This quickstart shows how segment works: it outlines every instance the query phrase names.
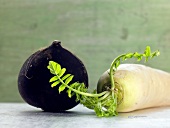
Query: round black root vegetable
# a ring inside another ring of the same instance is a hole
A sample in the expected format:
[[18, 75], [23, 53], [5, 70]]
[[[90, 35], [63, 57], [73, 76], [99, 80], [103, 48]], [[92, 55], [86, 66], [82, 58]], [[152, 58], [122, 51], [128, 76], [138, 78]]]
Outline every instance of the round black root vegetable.
[[62, 47], [60, 41], [54, 41], [51, 46], [48, 47], [44, 49], [38, 51], [33, 54], [26, 60], [21, 69], [18, 78], [18, 88], [20, 93], [22, 97], [27, 103], [31, 105], [42, 109], [45, 111], [54, 112], [67, 110], [72, 108], [78, 104], [80, 102], [76, 102], [76, 96], [69, 98], [67, 93], [66, 91], [62, 92], [59, 95], [58, 86], [52, 88], [50, 83], [49, 82], [50, 78], [53, 76], [47, 68], [48, 65], [50, 60], [54, 61], [58, 63], [63, 67], [67, 69], [66, 72], [68, 74], [72, 74], [75, 76], [70, 84], [78, 81], [80, 83], [84, 82], [85, 85], [88, 86], [88, 75], [85, 67], [81, 60], [77, 58], [77, 57], [67, 50]]

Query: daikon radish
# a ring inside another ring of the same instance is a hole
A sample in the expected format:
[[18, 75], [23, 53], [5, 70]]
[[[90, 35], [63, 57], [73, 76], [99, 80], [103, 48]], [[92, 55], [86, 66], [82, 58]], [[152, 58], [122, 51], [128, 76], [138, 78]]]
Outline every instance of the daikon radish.
[[167, 96], [170, 92], [170, 77], [169, 73], [141, 65], [137, 64], [119, 64], [122, 62], [126, 60], [126, 59], [135, 58], [140, 62], [144, 57], [146, 62], [148, 59], [159, 55], [160, 54], [158, 50], [152, 53], [149, 46], [147, 46], [143, 54], [140, 54], [136, 52], [134, 53], [123, 54], [114, 59], [111, 65], [109, 70], [104, 73], [100, 78], [98, 82], [97, 89], [90, 93], [88, 92], [86, 87], [84, 83], [77, 82], [73, 83], [72, 81], [74, 78], [74, 74], [67, 74], [62, 69], [61, 65], [53, 61], [49, 61], [49, 65], [47, 67], [54, 76], [50, 80], [51, 84], [56, 86], [50, 86], [54, 88], [58, 86], [59, 93], [62, 93], [62, 91], [67, 92], [70, 99], [74, 94], [76, 97], [76, 101], [78, 101], [86, 107], [94, 110], [97, 116], [102, 117], [114, 116], [118, 114], [118, 112], [129, 112], [135, 110], [151, 107], [162, 106], [170, 105], [170, 98]]
[[[122, 100], [119, 104], [117, 110], [119, 112], [129, 112], [135, 110], [152, 107], [165, 106], [166, 106], [170, 105], [170, 97], [168, 96], [170, 93], [170, 73], [165, 72], [160, 70], [137, 64], [121, 64], [118, 68], [113, 77], [115, 82], [115, 86], [123, 89]], [[108, 82], [108, 86], [109, 86], [109, 81], [105, 81], [107, 82], [103, 84], [103, 79], [108, 80], [106, 79], [110, 79], [109, 70], [103, 74], [99, 80], [99, 84], [102, 83], [98, 89], [98, 90], [102, 90], [102, 85], [104, 88]]]

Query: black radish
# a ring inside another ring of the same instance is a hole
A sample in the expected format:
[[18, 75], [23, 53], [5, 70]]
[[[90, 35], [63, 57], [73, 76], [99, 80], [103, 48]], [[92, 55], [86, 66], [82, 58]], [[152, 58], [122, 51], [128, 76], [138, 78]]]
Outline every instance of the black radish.
[[86, 87], [88, 87], [88, 75], [85, 67], [82, 61], [77, 57], [69, 51], [61, 46], [61, 42], [56, 40], [52, 43], [52, 45], [46, 48], [39, 50], [33, 54], [26, 60], [21, 69], [18, 78], [18, 88], [21, 95], [24, 100], [29, 104], [36, 107], [43, 109], [44, 111], [48, 111], [53, 112], [62, 111], [70, 109], [77, 105], [80, 102], [76, 102], [76, 96], [69, 98], [65, 90], [63, 93], [59, 93], [58, 90], [59, 87], [53, 88], [50, 87], [49, 79], [53, 76], [49, 71], [47, 68], [49, 61], [53, 60], [54, 61], [58, 62], [61, 66], [66, 68], [67, 69], [66, 73], [70, 74], [74, 74], [74, 79], [70, 82], [73, 83], [77, 81], [81, 83], [85, 83]]

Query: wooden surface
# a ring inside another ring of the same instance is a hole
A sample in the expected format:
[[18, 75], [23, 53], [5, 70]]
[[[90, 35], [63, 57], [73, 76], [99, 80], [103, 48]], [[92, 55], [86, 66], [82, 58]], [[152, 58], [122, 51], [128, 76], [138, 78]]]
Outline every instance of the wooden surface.
[[32, 107], [27, 104], [21, 103], [0, 103], [0, 128], [54, 128], [109, 128], [113, 127], [118, 128], [170, 128], [170, 107], [157, 108], [141, 110], [142, 111], [137, 111], [129, 113], [121, 113], [116, 117], [104, 118], [100, 118], [96, 117], [94, 112], [80, 105], [64, 113], [50, 113], [44, 112], [39, 109]]

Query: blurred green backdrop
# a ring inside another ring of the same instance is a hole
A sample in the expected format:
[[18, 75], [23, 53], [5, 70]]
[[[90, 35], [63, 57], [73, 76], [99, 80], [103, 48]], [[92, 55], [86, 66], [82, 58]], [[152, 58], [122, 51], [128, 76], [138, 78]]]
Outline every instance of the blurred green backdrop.
[[[43, 47], [50, 45], [53, 40], [57, 39], [62, 41], [62, 45], [77, 55], [84, 63], [88, 71], [89, 77], [90, 89], [95, 88], [99, 77], [104, 71], [108, 69], [113, 59], [118, 55], [125, 52], [143, 52], [146, 45], [150, 45], [153, 50], [160, 49], [162, 55], [150, 61], [147, 65], [170, 72], [170, 67], [169, 65], [170, 59], [169, 55], [170, 51], [170, 0], [71, 0], [0, 0], [0, 102], [18, 102], [23, 101], [18, 93], [17, 84], [17, 77], [20, 69], [25, 60], [34, 52]], [[129, 61], [130, 62], [135, 62], [135, 60]]]

